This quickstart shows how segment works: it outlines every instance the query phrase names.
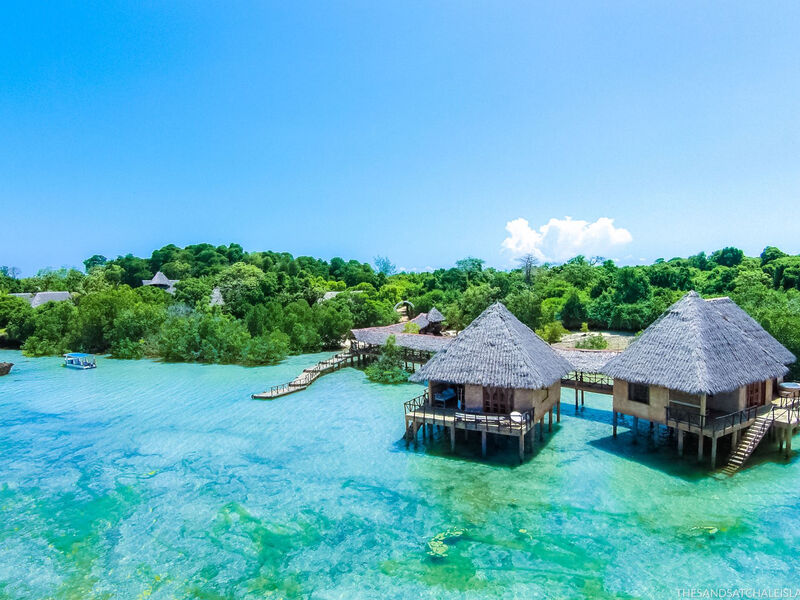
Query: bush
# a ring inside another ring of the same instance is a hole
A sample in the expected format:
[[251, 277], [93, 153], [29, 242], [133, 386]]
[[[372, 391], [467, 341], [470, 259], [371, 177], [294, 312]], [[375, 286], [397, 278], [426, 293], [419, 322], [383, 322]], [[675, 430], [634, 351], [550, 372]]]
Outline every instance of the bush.
[[559, 342], [563, 336], [569, 333], [559, 321], [553, 321], [546, 324], [540, 329], [536, 330], [537, 334], [548, 343], [551, 344]]
[[587, 322], [583, 322], [581, 325], [580, 331], [583, 333], [588, 333], [590, 330]]
[[403, 333], [416, 334], [420, 334], [420, 328], [418, 324], [410, 321], [404, 324]]
[[369, 380], [377, 383], [392, 384], [404, 383], [408, 380], [409, 373], [403, 369], [399, 355], [399, 351], [396, 346], [396, 338], [392, 334], [383, 347], [379, 360], [366, 368], [365, 373]]
[[593, 349], [600, 350], [608, 347], [608, 343], [604, 336], [600, 334], [593, 334], [577, 342], [575, 347], [581, 349]]

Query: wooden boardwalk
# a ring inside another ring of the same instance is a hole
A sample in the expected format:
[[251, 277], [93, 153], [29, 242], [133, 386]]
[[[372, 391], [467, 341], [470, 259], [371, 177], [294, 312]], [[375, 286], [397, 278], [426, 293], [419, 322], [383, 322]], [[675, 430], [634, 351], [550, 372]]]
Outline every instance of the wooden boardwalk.
[[274, 386], [264, 392], [257, 394], [253, 394], [250, 398], [262, 400], [270, 400], [303, 390], [308, 387], [321, 376], [338, 370], [347, 366], [351, 366], [359, 355], [346, 351], [338, 354], [331, 358], [320, 362], [315, 365], [304, 370], [300, 375], [290, 382]]

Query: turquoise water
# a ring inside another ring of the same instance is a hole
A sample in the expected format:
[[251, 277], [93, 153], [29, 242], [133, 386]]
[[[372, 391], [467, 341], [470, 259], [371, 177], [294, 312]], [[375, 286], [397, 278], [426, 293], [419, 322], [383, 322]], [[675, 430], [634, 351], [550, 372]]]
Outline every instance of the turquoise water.
[[612, 441], [608, 397], [588, 394], [585, 409], [577, 417], [567, 390], [561, 425], [523, 466], [515, 463], [515, 444], [491, 449], [490, 461], [479, 461], [479, 439], [466, 444], [459, 435], [456, 457], [449, 454], [449, 439], [408, 451], [402, 441], [402, 402], [418, 393], [418, 386], [387, 387], [368, 383], [361, 372], [349, 368], [322, 378], [306, 391], [271, 402], [250, 401], [249, 394], [289, 379], [324, 355], [297, 356], [276, 367], [206, 366], [98, 359], [98, 370], [81, 372], [63, 369], [57, 358], [27, 359], [16, 352], [0, 351], [0, 360], [17, 363], [0, 386], [0, 598], [648, 598], [677, 598], [679, 588], [793, 588], [800, 568], [800, 464], [781, 459], [773, 446], [759, 450], [756, 466], [725, 480], [706, 475], [689, 460], [678, 460], [670, 446], [643, 439], [636, 446], [627, 432]]

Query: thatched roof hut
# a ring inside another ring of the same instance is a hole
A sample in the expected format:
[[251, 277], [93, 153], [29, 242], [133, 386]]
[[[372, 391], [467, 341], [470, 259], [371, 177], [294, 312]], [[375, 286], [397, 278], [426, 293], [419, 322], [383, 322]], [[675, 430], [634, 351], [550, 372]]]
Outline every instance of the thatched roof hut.
[[432, 335], [403, 333], [408, 322], [417, 325], [421, 331], [426, 329], [430, 324], [426, 312], [421, 314], [407, 322], [401, 322], [386, 326], [372, 327], [351, 330], [352, 337], [357, 341], [372, 345], [383, 345], [391, 335], [395, 336], [397, 346], [417, 350], [432, 352], [438, 352], [449, 344], [453, 338]]
[[152, 286], [161, 288], [171, 294], [175, 294], [175, 289], [174, 287], [180, 280], [172, 280], [168, 278], [160, 271], [158, 271], [151, 280], [142, 280], [142, 286]]
[[221, 287], [217, 286], [212, 289], [210, 297], [209, 304], [211, 306], [224, 306], [225, 302], [221, 292]]
[[444, 322], [445, 319], [443, 314], [435, 307], [432, 307], [430, 311], [427, 314], [427, 320], [432, 324], [436, 324]]
[[622, 353], [608, 362], [602, 372], [611, 377], [638, 384], [658, 386], [691, 394], [717, 394], [732, 391], [749, 384], [784, 376], [789, 370], [773, 353], [740, 327], [741, 318], [729, 318], [718, 309], [718, 304], [705, 301], [694, 290], [674, 304]]
[[542, 389], [550, 386], [572, 370], [572, 365], [558, 354], [527, 326], [522, 323], [501, 303], [496, 303], [485, 310], [444, 349], [437, 354], [409, 379], [414, 382], [433, 381], [494, 387], [522, 389]]
[[69, 300], [73, 297], [69, 291], [44, 291], [46, 292], [30, 293], [13, 293], [8, 295], [22, 298], [28, 301], [33, 308], [37, 307], [48, 302], [59, 302]]

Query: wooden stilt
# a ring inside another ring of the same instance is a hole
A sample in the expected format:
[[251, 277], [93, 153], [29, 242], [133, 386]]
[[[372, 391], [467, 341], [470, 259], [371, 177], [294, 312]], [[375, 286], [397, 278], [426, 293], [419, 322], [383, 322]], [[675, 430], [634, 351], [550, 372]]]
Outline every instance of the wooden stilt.
[[556, 406], [557, 422], [561, 423], [560, 422], [561, 411], [560, 406], [560, 398], [559, 400], [556, 404]]
[[539, 437], [540, 441], [544, 441], [544, 417], [542, 417], [542, 418], [539, 422]]
[[524, 434], [521, 433], [519, 436], [519, 456], [520, 462], [523, 462], [524, 458], [524, 454], [525, 450], [524, 445]]
[[682, 429], [678, 429], [677, 434], [678, 454], [682, 457], [684, 453], [684, 432]]
[[793, 431], [791, 425], [790, 425], [785, 429], [786, 433], [786, 456], [787, 458], [791, 457], [792, 451], [792, 437]]
[[418, 446], [417, 436], [418, 430], [418, 425], [415, 418], [413, 422], [413, 436], [412, 434], [415, 450]]
[[465, 429], [464, 430], [464, 440], [467, 441], [468, 441], [469, 437], [469, 430]]
[[486, 431], [482, 431], [481, 434], [481, 439], [482, 455], [485, 459], [486, 456], [487, 440], [487, 435]]
[[450, 441], [451, 451], [452, 453], [455, 449], [455, 425], [450, 426]]
[[576, 413], [577, 415], [579, 404], [579, 392], [578, 387], [576, 381], [575, 396], [575, 407]]
[[584, 406], [584, 390], [581, 390], [581, 406]]
[[618, 412], [614, 411], [613, 412], [613, 437], [617, 437], [618, 417]]
[[698, 435], [698, 453], [697, 457], [698, 461], [702, 461], [703, 460], [704, 452], [704, 436], [701, 432]]
[[739, 435], [739, 430], [735, 430], [732, 434], [732, 438], [731, 442], [732, 449], [735, 449], [737, 445], [738, 447]]
[[711, 457], [711, 465], [712, 469], [716, 469], [717, 447], [717, 436], [712, 436]]
[[553, 420], [553, 412], [552, 407], [548, 413], [548, 432], [550, 433], [552, 432]]

